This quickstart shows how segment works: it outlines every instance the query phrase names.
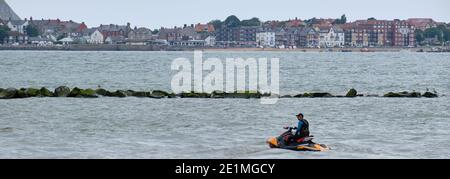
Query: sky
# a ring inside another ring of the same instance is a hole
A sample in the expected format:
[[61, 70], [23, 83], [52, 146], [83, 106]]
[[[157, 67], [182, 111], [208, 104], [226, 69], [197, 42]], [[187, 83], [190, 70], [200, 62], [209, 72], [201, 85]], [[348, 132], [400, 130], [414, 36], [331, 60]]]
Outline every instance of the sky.
[[48, 18], [84, 22], [90, 27], [97, 26], [101, 24], [125, 24], [129, 22], [134, 26], [154, 28], [180, 26], [187, 24], [205, 23], [215, 19], [223, 20], [230, 15], [237, 15], [241, 20], [258, 17], [262, 20], [285, 20], [297, 18], [306, 19], [314, 17], [337, 18], [345, 14], [350, 21], [372, 17], [379, 19], [405, 19], [415, 17], [431, 18], [443, 22], [450, 22], [450, 0], [370, 0], [365, 1], [361, 0], [267, 0], [129, 0], [125, 1], [113, 0], [6, 0], [9, 4], [21, 18], [48, 19]]

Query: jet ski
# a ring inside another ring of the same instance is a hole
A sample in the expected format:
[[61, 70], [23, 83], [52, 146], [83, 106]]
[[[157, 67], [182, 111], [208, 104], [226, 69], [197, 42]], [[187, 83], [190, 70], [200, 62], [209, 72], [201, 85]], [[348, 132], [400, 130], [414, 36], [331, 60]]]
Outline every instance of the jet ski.
[[314, 137], [315, 136], [311, 136], [299, 139], [295, 139], [294, 134], [292, 131], [298, 129], [295, 127], [284, 127], [289, 131], [287, 131], [278, 137], [272, 137], [267, 140], [267, 142], [271, 148], [275, 148], [291, 150], [298, 151], [307, 151], [320, 152], [329, 151], [330, 149], [329, 147], [323, 144], [319, 144], [315, 143], [312, 141]]

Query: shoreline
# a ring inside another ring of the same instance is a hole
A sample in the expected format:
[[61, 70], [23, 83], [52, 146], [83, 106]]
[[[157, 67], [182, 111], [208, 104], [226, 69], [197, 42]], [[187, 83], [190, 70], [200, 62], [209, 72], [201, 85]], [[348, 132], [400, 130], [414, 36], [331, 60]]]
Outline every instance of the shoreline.
[[194, 51], [196, 50], [208, 52], [345, 52], [413, 52], [450, 52], [450, 47], [416, 47], [412, 48], [398, 47], [384, 47], [362, 48], [356, 47], [334, 48], [299, 48], [291, 49], [269, 48], [228, 48], [204, 47], [200, 48], [159, 46], [145, 45], [110, 45], [105, 44], [101, 45], [77, 45], [55, 46], [35, 46], [31, 45], [11, 46], [4, 46], [0, 45], [0, 51]]

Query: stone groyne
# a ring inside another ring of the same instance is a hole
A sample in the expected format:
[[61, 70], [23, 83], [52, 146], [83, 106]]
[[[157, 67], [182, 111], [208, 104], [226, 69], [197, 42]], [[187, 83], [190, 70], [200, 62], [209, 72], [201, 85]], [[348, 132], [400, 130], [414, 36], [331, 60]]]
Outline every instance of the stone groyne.
[[214, 99], [227, 98], [254, 99], [259, 99], [264, 97], [287, 98], [345, 98], [368, 97], [402, 98], [435, 98], [439, 97], [437, 93], [429, 92], [422, 93], [418, 92], [390, 92], [383, 95], [368, 95], [360, 94], [354, 89], [349, 90], [348, 94], [342, 95], [334, 95], [330, 93], [316, 93], [318, 92], [310, 93], [305, 93], [294, 95], [286, 95], [282, 96], [275, 94], [262, 93], [257, 91], [238, 91], [230, 93], [219, 91], [208, 93], [186, 92], [177, 94], [161, 90], [147, 91], [120, 90], [110, 91], [102, 88], [96, 89], [83, 89], [76, 87], [71, 89], [71, 88], [65, 86], [61, 86], [52, 91], [44, 87], [39, 89], [35, 88], [22, 88], [18, 89], [14, 88], [8, 88], [6, 89], [0, 88], [0, 99], [16, 99], [38, 97], [55, 97], [78, 98], [87, 98], [110, 97], [124, 98], [128, 97], [151, 98], [155, 99], [170, 98], [216, 98]]

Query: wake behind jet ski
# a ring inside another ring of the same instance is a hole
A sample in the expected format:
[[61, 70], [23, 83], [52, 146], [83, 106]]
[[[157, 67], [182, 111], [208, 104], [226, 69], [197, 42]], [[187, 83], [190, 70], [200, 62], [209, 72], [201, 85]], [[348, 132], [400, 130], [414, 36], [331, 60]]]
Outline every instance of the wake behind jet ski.
[[[284, 127], [289, 130], [278, 137], [274, 137], [270, 138], [267, 142], [271, 148], [279, 148], [291, 150], [306, 151], [326, 151], [330, 149], [327, 146], [322, 144], [317, 144], [312, 141], [313, 137], [314, 136], [310, 136], [309, 127], [309, 123], [305, 118], [304, 120], [304, 115], [301, 113], [296, 116], [298, 120], [298, 127]], [[295, 135], [291, 130], [296, 130]]]

